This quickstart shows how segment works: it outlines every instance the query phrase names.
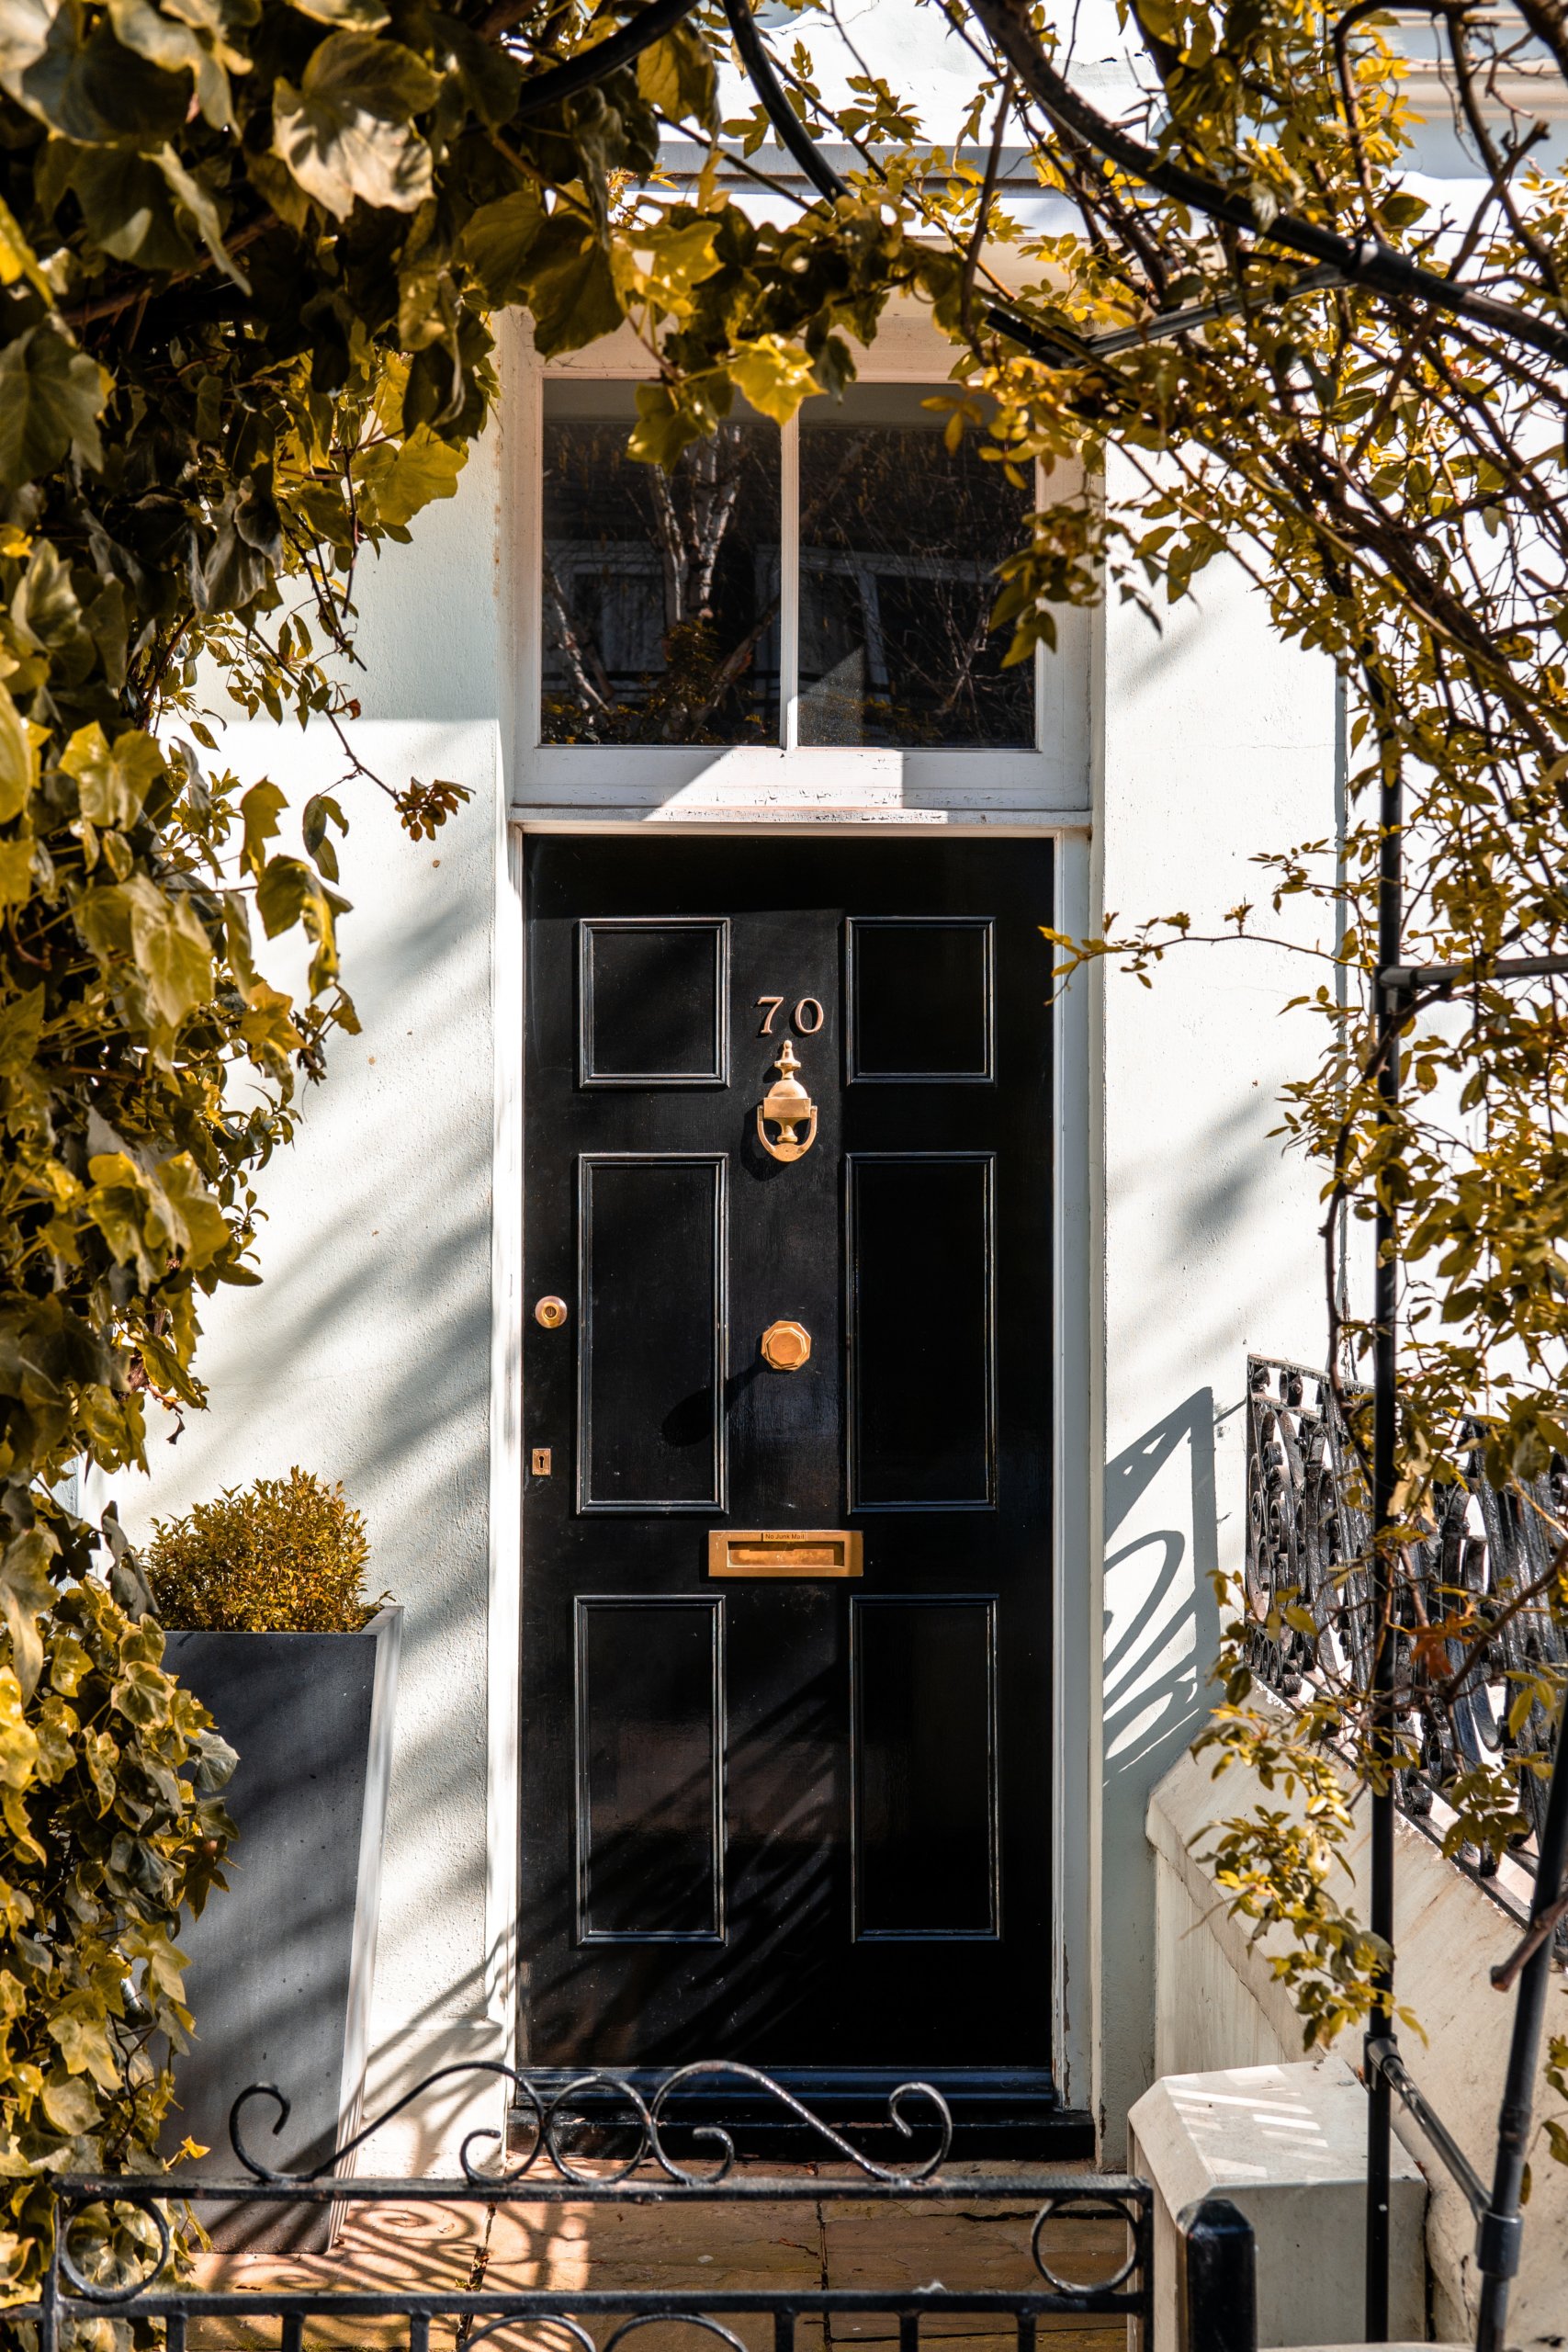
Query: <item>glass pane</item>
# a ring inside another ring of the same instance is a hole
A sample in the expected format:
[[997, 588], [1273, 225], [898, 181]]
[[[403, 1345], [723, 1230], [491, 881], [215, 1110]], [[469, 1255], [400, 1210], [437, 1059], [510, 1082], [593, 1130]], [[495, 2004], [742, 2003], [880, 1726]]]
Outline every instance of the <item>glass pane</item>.
[[995, 566], [1021, 543], [1032, 496], [1010, 486], [1001, 467], [984, 460], [973, 432], [952, 455], [943, 447], [943, 416], [920, 405], [943, 387], [852, 386], [841, 401], [809, 399], [800, 413], [801, 567], [799, 741], [803, 744], [1031, 748], [1034, 741], [1033, 665], [1001, 668], [1007, 636], [992, 637], [986, 625], [996, 595]]
[[687, 449], [669, 474], [629, 458], [626, 446], [637, 415], [634, 384], [547, 380], [545, 387], [543, 741], [548, 743], [777, 742], [780, 433], [769, 421], [738, 405], [712, 439]]

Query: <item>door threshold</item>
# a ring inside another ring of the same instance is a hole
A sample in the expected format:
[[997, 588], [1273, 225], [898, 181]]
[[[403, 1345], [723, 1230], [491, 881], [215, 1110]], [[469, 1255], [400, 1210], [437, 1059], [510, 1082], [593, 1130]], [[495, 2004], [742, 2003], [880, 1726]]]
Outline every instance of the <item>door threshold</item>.
[[[1020, 2158], [1066, 2163], [1096, 2156], [1096, 2140], [1089, 2112], [1064, 2107], [1052, 2075], [1045, 2069], [961, 2069], [912, 2065], [900, 2068], [822, 2068], [782, 2066], [763, 2070], [784, 2089], [861, 2152], [880, 2163], [918, 2164], [935, 2151], [938, 2120], [930, 2101], [912, 2094], [903, 2104], [908, 2133], [900, 2131], [889, 2106], [902, 2085], [927, 2082], [944, 2098], [953, 2119], [952, 2160]], [[745, 2076], [704, 2075], [676, 2087], [660, 2107], [661, 2137], [678, 2161], [713, 2159], [717, 2150], [695, 2135], [700, 2129], [723, 2128], [740, 2156], [832, 2164], [841, 2160], [820, 2132]], [[613, 2085], [626, 2082], [648, 2103], [677, 2069], [628, 2066], [604, 2069], [613, 2081], [581, 2092], [569, 2103], [574, 2120], [559, 2141], [569, 2154], [629, 2155], [630, 2133], [617, 2120], [626, 2111]], [[592, 2069], [526, 2068], [523, 2074], [545, 2107]], [[520, 2103], [509, 2115], [509, 2148], [520, 2154], [533, 2143], [533, 2119]]]

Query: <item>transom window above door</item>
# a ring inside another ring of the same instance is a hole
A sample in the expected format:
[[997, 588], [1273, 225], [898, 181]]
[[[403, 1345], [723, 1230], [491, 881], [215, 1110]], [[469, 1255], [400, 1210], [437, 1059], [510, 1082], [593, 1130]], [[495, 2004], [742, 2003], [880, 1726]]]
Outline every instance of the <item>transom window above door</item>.
[[998, 563], [1020, 544], [1033, 500], [969, 431], [954, 451], [944, 446], [944, 412], [923, 405], [947, 386], [855, 384], [840, 401], [813, 398], [785, 432], [743, 405], [666, 473], [626, 454], [637, 411], [633, 382], [547, 379], [544, 388], [541, 738], [545, 745], [727, 745], [1033, 751], [1037, 739], [1035, 665], [1002, 666], [1007, 639], [988, 631]]

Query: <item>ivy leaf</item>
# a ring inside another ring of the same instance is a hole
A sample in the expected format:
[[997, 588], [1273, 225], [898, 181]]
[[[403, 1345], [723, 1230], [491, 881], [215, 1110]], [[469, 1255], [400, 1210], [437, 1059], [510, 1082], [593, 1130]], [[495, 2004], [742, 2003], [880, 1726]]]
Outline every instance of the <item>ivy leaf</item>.
[[157, 1192], [169, 1239], [181, 1248], [191, 1267], [202, 1268], [231, 1246], [233, 1237], [220, 1206], [209, 1191], [191, 1154], [182, 1151], [161, 1163], [157, 1171]]
[[255, 902], [268, 938], [277, 936], [299, 922], [308, 909], [321, 897], [320, 885], [311, 869], [298, 858], [276, 855], [267, 864], [258, 878]]
[[374, 494], [378, 520], [389, 527], [404, 526], [426, 503], [453, 496], [468, 454], [467, 445], [454, 445], [441, 439], [426, 425], [419, 425], [397, 447], [384, 440], [356, 456], [353, 469], [355, 480]]
[[251, 293], [251, 281], [225, 247], [218, 208], [208, 189], [184, 167], [172, 147], [166, 143], [156, 152], [155, 163], [171, 190], [192, 217], [209, 254], [220, 268], [242, 292]]
[[563, 209], [553, 213], [538, 232], [530, 256], [530, 297], [536, 348], [547, 357], [584, 345], [616, 330], [624, 313], [610, 263], [589, 221]]
[[817, 390], [810, 361], [805, 352], [793, 347], [777, 335], [765, 335], [739, 345], [728, 366], [731, 379], [750, 403], [780, 424], [787, 424], [807, 396]]
[[39, 1750], [37, 1736], [25, 1715], [22, 1691], [17, 1674], [11, 1665], [0, 1668], [0, 1784], [12, 1792], [28, 1788], [36, 1773]]
[[60, 0], [0, 0], [0, 76], [9, 77], [20, 74], [44, 54], [59, 11]]
[[671, 469], [684, 448], [705, 436], [705, 424], [688, 404], [679, 401], [664, 385], [639, 384], [635, 390], [638, 419], [628, 440], [628, 453], [638, 461]]
[[259, 875], [265, 864], [265, 844], [279, 833], [278, 818], [288, 806], [287, 795], [272, 782], [264, 778], [246, 791], [240, 803], [243, 830], [240, 858], [243, 868], [254, 875]]
[[109, 16], [118, 41], [168, 74], [176, 75], [187, 71], [193, 75], [197, 105], [205, 120], [220, 131], [234, 119], [232, 95], [224, 64], [210, 39], [204, 40], [195, 28], [163, 14], [146, 0], [108, 0]]
[[39, 1623], [54, 1600], [54, 1589], [48, 1571], [52, 1550], [42, 1532], [33, 1528], [16, 1537], [0, 1555], [0, 1605], [10, 1637], [13, 1666], [24, 1702], [31, 1700], [41, 1672], [44, 1651]]
[[67, 673], [90, 658], [90, 633], [86, 631], [68, 566], [50, 539], [40, 539], [32, 548], [23, 578], [11, 602], [12, 617], [33, 647], [44, 650]]
[[[293, 1018], [293, 999], [259, 979], [246, 994], [246, 1008], [238, 1023], [239, 1034], [248, 1046], [283, 1057], [298, 1049], [304, 1040]], [[233, 1267], [225, 1272], [223, 1279], [244, 1283], [258, 1280], [248, 1269]]]
[[383, 28], [390, 20], [389, 13], [377, 0], [291, 0], [299, 13], [323, 24], [371, 33]]
[[140, 875], [123, 888], [130, 891], [137, 882], [144, 885], [133, 900], [132, 931], [134, 954], [154, 1007], [172, 1029], [212, 995], [213, 979], [210, 944], [190, 904], [182, 899], [171, 901]]
[[97, 420], [107, 396], [110, 379], [97, 363], [69, 343], [63, 334], [47, 322], [16, 337], [0, 349], [0, 487], [16, 487], [49, 471], [73, 448], [95, 470], [102, 464], [102, 451]]
[[616, 245], [611, 265], [622, 292], [649, 301], [660, 314], [688, 319], [694, 311], [694, 289], [724, 266], [715, 249], [721, 223], [714, 217], [701, 217], [674, 227], [660, 226], [632, 243]]
[[26, 808], [36, 778], [37, 756], [24, 723], [7, 689], [0, 683], [0, 822], [13, 820]]
[[215, 1793], [224, 1788], [231, 1779], [240, 1760], [238, 1754], [215, 1730], [199, 1733], [194, 1744], [196, 1765], [194, 1775], [195, 1787], [203, 1793]]
[[99, 2103], [88, 2079], [84, 2075], [67, 2076], [46, 2082], [41, 2093], [41, 2102], [46, 2115], [56, 2130], [73, 2137], [86, 2135], [93, 2131], [98, 2119]]
[[229, 493], [216, 512], [216, 528], [203, 554], [192, 542], [190, 582], [193, 600], [198, 612], [243, 611], [265, 592], [273, 573], [265, 548], [256, 546], [247, 526], [247, 504], [253, 493], [249, 481]]
[[30, 897], [35, 871], [36, 841], [31, 835], [24, 834], [0, 842], [0, 906], [15, 905], [25, 902]]
[[169, 74], [118, 40], [109, 23], [66, 0], [0, 0], [0, 86], [35, 117], [68, 141], [90, 144], [126, 139], [131, 141], [175, 135], [187, 115], [187, 92], [183, 77]]
[[671, 32], [641, 52], [637, 62], [638, 90], [646, 104], [675, 123], [693, 119], [710, 128], [716, 127], [716, 78], [712, 53], [708, 46], [684, 24], [678, 24]]
[[329, 825], [335, 825], [340, 834], [346, 837], [348, 822], [338, 802], [329, 795], [316, 794], [306, 802], [301, 820], [301, 834], [307, 852], [327, 880], [335, 881], [340, 877], [336, 853], [329, 834]]
[[546, 216], [539, 192], [530, 184], [475, 210], [461, 234], [460, 248], [464, 259], [480, 283], [488, 301], [498, 307], [521, 300], [527, 285], [522, 268]]
[[428, 144], [413, 128], [410, 117], [433, 106], [441, 87], [439, 78], [404, 45], [355, 31], [332, 34], [312, 51], [299, 92], [280, 78], [274, 110], [274, 150], [299, 187], [336, 218], [345, 219], [358, 198], [373, 207], [412, 212], [433, 193], [433, 157]]
[[39, 266], [35, 254], [8, 207], [0, 198], [0, 286], [10, 286], [23, 277], [52, 303], [52, 291]]
[[18, 1073], [37, 1053], [44, 1019], [46, 990], [41, 983], [29, 991], [15, 997], [0, 1010], [0, 1073]]
[[60, 762], [62, 772], [77, 781], [82, 816], [96, 826], [128, 830], [140, 816], [149, 790], [166, 772], [160, 747], [146, 734], [134, 729], [120, 733], [111, 750], [101, 725], [96, 721], [73, 733]]
[[523, 76], [517, 61], [476, 29], [447, 14], [439, 19], [441, 36], [448, 46], [464, 97], [486, 128], [498, 130], [511, 119], [516, 106]]
[[348, 902], [326, 888], [305, 862], [292, 857], [275, 857], [257, 881], [256, 902], [267, 934], [274, 937], [299, 922], [317, 947], [310, 967], [310, 992], [317, 993], [337, 977], [338, 962], [335, 940], [335, 916], [348, 910]]
[[92, 1996], [85, 1993], [68, 1996], [68, 2004], [50, 2017], [47, 2029], [71, 2075], [89, 2074], [103, 2088], [112, 2091], [118, 2086], [116, 2058], [104, 2015], [89, 2005]]
[[92, 1187], [85, 1203], [85, 1214], [102, 1235], [118, 1266], [133, 1265], [143, 1283], [149, 1286], [157, 1278], [157, 1261], [148, 1248], [152, 1195], [144, 1173], [124, 1152], [94, 1153], [87, 1164]]
[[85, 893], [73, 909], [78, 932], [106, 964], [130, 963], [134, 978], [130, 984], [143, 989], [159, 1022], [171, 1033], [189, 1012], [212, 996], [211, 944], [187, 900], [164, 895], [146, 874], [137, 872], [123, 884]]

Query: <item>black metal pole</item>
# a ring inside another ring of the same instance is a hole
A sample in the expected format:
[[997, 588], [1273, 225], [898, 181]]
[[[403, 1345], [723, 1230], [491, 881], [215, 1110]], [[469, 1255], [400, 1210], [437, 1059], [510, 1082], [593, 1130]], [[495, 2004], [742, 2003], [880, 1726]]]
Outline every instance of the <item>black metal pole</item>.
[[[1390, 1951], [1378, 1974], [1367, 2042], [1368, 2109], [1365, 2333], [1368, 2343], [1386, 2342], [1389, 2325], [1391, 2095], [1371, 2047], [1393, 2037], [1394, 1810], [1393, 1771], [1394, 1562], [1388, 1538], [1393, 1517], [1397, 1424], [1397, 1231], [1390, 1184], [1391, 1171], [1386, 1163], [1379, 1171], [1375, 1224], [1371, 1600], [1373, 1657], [1370, 1724], [1374, 1773], [1371, 1807], [1371, 1927]], [[1399, 1035], [1407, 1000], [1404, 987], [1390, 978], [1400, 960], [1403, 907], [1403, 780], [1397, 757], [1386, 748], [1380, 796], [1377, 1031], [1381, 1052], [1378, 1080], [1381, 1121], [1390, 1127], [1397, 1115], [1400, 1089]]]
[[1256, 2245], [1252, 2225], [1230, 2199], [1212, 2196], [1184, 2207], [1176, 2218], [1180, 2264], [1178, 2290], [1179, 2352], [1257, 2352]]
[[[1481, 2217], [1477, 2243], [1477, 2265], [1482, 2281], [1476, 2352], [1502, 2352], [1511, 2282], [1517, 2270], [1522, 2225], [1519, 2201], [1528, 2154], [1535, 2081], [1552, 1958], [1553, 1934], [1546, 1932], [1520, 1973], [1507, 2072], [1499, 2119], [1497, 2151], [1489, 2210]], [[1545, 1822], [1541, 1831], [1531, 1916], [1532, 1926], [1558, 1903], [1568, 1861], [1568, 1695], [1559, 1724]]]

